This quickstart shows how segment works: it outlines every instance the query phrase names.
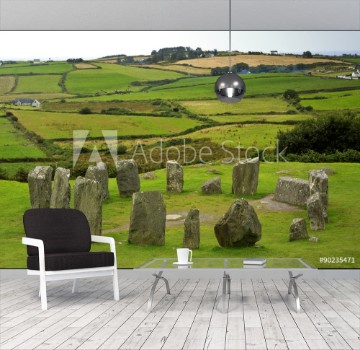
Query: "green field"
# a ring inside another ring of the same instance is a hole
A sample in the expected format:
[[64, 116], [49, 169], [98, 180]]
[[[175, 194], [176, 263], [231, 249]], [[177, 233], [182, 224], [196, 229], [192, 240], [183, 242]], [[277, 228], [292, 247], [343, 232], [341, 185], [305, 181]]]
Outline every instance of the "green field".
[[[268, 94], [285, 91], [287, 89], [293, 89], [297, 91], [318, 90], [325, 90], [348, 87], [360, 87], [360, 80], [349, 80], [330, 78], [313, 77], [304, 75], [280, 73], [269, 73], [267, 74], [253, 74], [243, 75], [242, 77], [246, 84], [247, 88], [247, 94], [255, 95], [260, 94]], [[155, 87], [151, 89], [152, 91], [184, 87], [191, 87], [199, 85], [205, 85], [214, 84], [218, 77], [215, 76], [209, 77], [189, 78], [180, 80], [165, 86]]]
[[[169, 88], [190, 87], [198, 85], [207, 85], [212, 83], [216, 84], [215, 83], [219, 76], [210, 76], [206, 77], [192, 77], [184, 79], [179, 80], [175, 82], [168, 84], [165, 86], [154, 87], [152, 90], [161, 90]], [[291, 78], [303, 78], [304, 76], [303, 74], [281, 73], [261, 73], [259, 74], [252, 74], [240, 75], [245, 81], [261, 79], [266, 79], [266, 80], [270, 79], [287, 78], [287, 79]]]
[[60, 74], [72, 70], [72, 65], [67, 63], [55, 62], [57, 63], [45, 64], [37, 64], [25, 66], [18, 67], [14, 67], [9, 65], [4, 67], [0, 66], [0, 75], [9, 74], [46, 74], [53, 73]]
[[[269, 74], [269, 77], [253, 78], [244, 77], [247, 89], [246, 95], [251, 96], [275, 94], [281, 94], [288, 89], [293, 89], [299, 92], [306, 91], [312, 92], [313, 91], [360, 88], [360, 80], [348, 80], [332, 78], [326, 78], [303, 76], [295, 76], [291, 75], [288, 77], [285, 76], [275, 77]], [[216, 99], [214, 91], [214, 85], [217, 77], [200, 77], [198, 78], [192, 78], [182, 79], [174, 83], [159, 87], [152, 88], [145, 92], [136, 92], [123, 95], [108, 95], [82, 98], [78, 100], [99, 100], [103, 101], [120, 100], [146, 100], [157, 99], [180, 100], [189, 100], [204, 99], [209, 100], [213, 95], [213, 99]], [[186, 87], [187, 80], [189, 80], [189, 85]]]
[[360, 109], [360, 90], [356, 90], [352, 91], [332, 92], [325, 93], [303, 94], [300, 95], [301, 99], [302, 99], [301, 104], [304, 105], [308, 105], [312, 106], [316, 110], [332, 110], [355, 109]]
[[212, 142], [220, 144], [227, 140], [233, 142], [227, 142], [225, 145], [226, 148], [232, 148], [237, 147], [238, 142], [240, 142], [242, 148], [246, 148], [254, 146], [261, 150], [267, 147], [276, 147], [276, 136], [278, 131], [281, 130], [291, 129], [293, 126], [284, 125], [262, 124], [239, 124], [235, 125], [217, 126], [196, 131], [185, 136], [194, 140], [204, 138], [209, 138]]
[[360, 57], [346, 58], [348, 57], [344, 58], [344, 61], [350, 62], [356, 64], [360, 64]]
[[49, 101], [42, 104], [42, 110], [48, 111], [61, 112], [79, 112], [83, 108], [88, 107], [94, 113], [100, 113], [104, 110], [115, 109], [122, 109], [127, 110], [130, 112], [145, 113], [154, 114], [158, 114], [162, 107], [163, 106], [154, 104], [150, 101], [113, 101], [105, 102], [101, 101], [81, 102], [76, 102], [62, 103]]
[[313, 77], [314, 76], [325, 77], [330, 77], [335, 78], [339, 75], [351, 75], [353, 71], [354, 70], [350, 70], [348, 71], [334, 71], [316, 72], [312, 72]]
[[46, 157], [45, 153], [39, 149], [33, 144], [29, 140], [25, 139], [22, 133], [18, 130], [14, 128], [10, 121], [5, 118], [1, 117], [0, 120], [0, 159], [32, 158], [41, 158]]
[[[205, 172], [209, 167], [184, 167], [184, 192], [180, 194], [166, 194], [165, 189], [166, 173], [164, 169], [156, 172], [159, 177], [155, 180], [141, 180], [141, 190], [162, 190], [168, 214], [179, 213], [183, 215], [192, 207], [198, 208], [202, 217], [201, 228], [200, 249], [193, 251], [194, 257], [232, 258], [230, 257], [254, 257], [302, 258], [320, 268], [360, 268], [358, 250], [360, 239], [358, 231], [360, 218], [357, 214], [358, 207], [352, 204], [358, 201], [360, 193], [360, 164], [338, 163], [332, 164], [274, 163], [261, 163], [258, 193], [252, 197], [247, 197], [254, 206], [262, 226], [262, 238], [258, 243], [261, 248], [223, 248], [219, 246], [215, 237], [213, 227], [225, 212], [236, 197], [231, 194], [231, 165], [210, 165], [221, 172], [223, 194], [210, 196], [201, 195], [199, 191], [202, 183], [213, 175]], [[306, 218], [306, 211], [302, 209], [291, 211], [282, 211], [262, 204], [260, 199], [274, 191], [280, 171], [287, 171], [290, 176], [307, 178], [307, 170], [318, 168], [326, 166], [337, 172], [329, 178], [329, 221], [325, 230], [314, 232], [308, 227], [309, 235], [320, 237], [319, 243], [314, 243], [304, 240], [289, 242], [289, 227], [293, 217]], [[166, 232], [166, 243], [164, 247], [148, 246], [144, 247], [128, 244], [128, 228], [131, 206], [131, 198], [119, 198], [115, 179], [110, 179], [110, 199], [103, 204], [103, 226], [104, 234], [114, 237], [117, 242], [118, 267], [136, 267], [151, 259], [163, 257], [172, 258], [176, 256], [176, 248], [182, 246], [183, 234], [183, 223], [168, 225]], [[12, 205], [8, 205], [8, 195], [0, 196], [0, 220], [8, 224], [3, 226], [0, 243], [4, 251], [0, 257], [0, 267], [24, 268], [26, 264], [26, 248], [20, 243], [23, 235], [22, 220], [23, 212], [30, 207], [27, 184], [8, 181], [0, 181], [1, 193], [10, 194]], [[355, 257], [355, 264], [321, 264], [318, 259], [325, 257]], [[101, 245], [96, 245], [94, 250], [99, 250]], [[110, 228], [113, 233], [106, 233]]]
[[[116, 90], [137, 90], [140, 88], [130, 84], [136, 81], [142, 82], [169, 79], [176, 79], [182, 77], [183, 75], [175, 72], [151, 69], [137, 68], [112, 64], [99, 64], [97, 65], [103, 69], [83, 70], [77, 70], [67, 75], [66, 86], [69, 93], [84, 94], [100, 92], [103, 90], [114, 92]], [[119, 100], [120, 98], [125, 95], [117, 95]]]
[[313, 117], [308, 114], [279, 114], [281, 115], [273, 114], [265, 115], [264, 113], [259, 115], [229, 115], [215, 116], [211, 116], [208, 118], [219, 123], [233, 123], [252, 122], [250, 123], [256, 122], [261, 123], [265, 121], [268, 122], [281, 123], [302, 121]]
[[6, 171], [7, 175], [11, 178], [13, 178], [20, 168], [24, 169], [27, 173], [28, 172], [36, 167], [36, 166], [41, 165], [48, 165], [47, 161], [46, 163], [45, 163], [41, 161], [31, 161], [21, 162], [17, 159], [15, 159], [11, 162], [7, 161], [2, 163], [0, 160], [0, 169], [2, 169]]
[[10, 92], [11, 90], [14, 86], [16, 81], [14, 76], [0, 76], [0, 95], [3, 94]]
[[72, 113], [64, 113], [44, 112], [16, 111], [12, 112], [19, 118], [19, 122], [26, 128], [33, 131], [45, 139], [73, 138], [73, 130], [90, 130], [89, 137], [102, 137], [102, 130], [117, 130], [119, 136], [152, 134], [157, 135], [166, 135], [180, 132], [196, 126], [200, 122], [186, 118], [156, 117], [122, 116], [103, 115], [97, 114], [84, 115]]
[[226, 104], [216, 100], [187, 101], [180, 103], [184, 106], [190, 111], [197, 114], [202, 115], [211, 115], [231, 113], [232, 114], [268, 113], [275, 112], [282, 113], [290, 110], [294, 110], [294, 108], [281, 98], [271, 97], [266, 98], [255, 98], [245, 99], [239, 104], [235, 103], [231, 104], [231, 103]]
[[28, 92], [33, 93], [55, 93], [63, 91], [58, 84], [61, 77], [60, 75], [38, 75], [36, 76], [20, 76], [15, 91], [17, 93], [24, 93]]
[[[178, 72], [180, 72], [187, 75], [209, 75], [211, 74], [211, 70], [206, 68], [198, 68], [190, 66], [179, 64], [153, 64], [149, 65], [148, 64], [147, 67], [160, 69], [173, 71]], [[146, 65], [141, 65], [145, 66], [146, 68]]]

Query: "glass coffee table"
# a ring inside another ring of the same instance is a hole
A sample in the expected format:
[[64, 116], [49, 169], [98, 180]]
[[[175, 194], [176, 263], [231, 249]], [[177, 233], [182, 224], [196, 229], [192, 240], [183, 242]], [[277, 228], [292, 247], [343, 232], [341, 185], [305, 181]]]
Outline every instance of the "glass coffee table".
[[[310, 269], [317, 269], [307, 262], [300, 258], [272, 258], [262, 259], [266, 262], [261, 264], [257, 259], [235, 258], [194, 258], [190, 264], [179, 265], [175, 265], [177, 259], [165, 258], [156, 258], [146, 263], [139, 267], [141, 269], [151, 269], [156, 271], [153, 275], [155, 279], [151, 288], [148, 303], [147, 312], [151, 311], [155, 290], [158, 283], [161, 279], [165, 283], [167, 294], [170, 294], [170, 289], [168, 281], [163, 275], [165, 271], [168, 273], [175, 270], [206, 269], [211, 269], [213, 277], [220, 277], [223, 279], [222, 286], [222, 294], [223, 298], [231, 294], [231, 279], [230, 272], [238, 269], [242, 272], [249, 271], [255, 272], [261, 270], [266, 273], [272, 271], [278, 271], [282, 269], [288, 272], [289, 279], [288, 288], [288, 295], [292, 294], [295, 298], [296, 310], [299, 313], [301, 309], [300, 302], [296, 280]], [[244, 261], [251, 265], [244, 264]]]

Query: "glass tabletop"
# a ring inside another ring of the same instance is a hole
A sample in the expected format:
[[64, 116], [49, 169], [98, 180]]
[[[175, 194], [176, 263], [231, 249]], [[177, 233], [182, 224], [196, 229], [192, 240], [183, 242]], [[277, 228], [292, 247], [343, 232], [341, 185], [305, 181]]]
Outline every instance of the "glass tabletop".
[[317, 268], [300, 258], [268, 258], [264, 259], [254, 258], [195, 258], [192, 260], [192, 264], [179, 265], [176, 258], [157, 258], [149, 261], [138, 268], [167, 269], [209, 268], [227, 269], [252, 268], [281, 268], [285, 269], [292, 268], [312, 269]]

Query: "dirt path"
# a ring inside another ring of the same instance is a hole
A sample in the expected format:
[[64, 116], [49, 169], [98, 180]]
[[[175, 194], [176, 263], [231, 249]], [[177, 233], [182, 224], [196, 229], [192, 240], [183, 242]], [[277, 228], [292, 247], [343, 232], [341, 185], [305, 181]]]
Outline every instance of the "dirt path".
[[296, 206], [291, 205], [284, 203], [279, 202], [274, 200], [274, 196], [275, 195], [271, 194], [262, 198], [262, 199], [250, 201], [249, 202], [254, 208], [263, 212], [294, 212], [301, 211], [302, 209]]

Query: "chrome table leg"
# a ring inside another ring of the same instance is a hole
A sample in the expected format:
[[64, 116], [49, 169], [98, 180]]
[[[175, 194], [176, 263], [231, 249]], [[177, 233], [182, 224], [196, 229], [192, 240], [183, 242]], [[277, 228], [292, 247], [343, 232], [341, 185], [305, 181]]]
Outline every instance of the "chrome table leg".
[[226, 296], [229, 295], [230, 297], [231, 290], [230, 292], [231, 280], [230, 275], [225, 272], [227, 271], [224, 271], [223, 279], [222, 298], [222, 312], [226, 312], [226, 300], [227, 300]]
[[231, 279], [230, 275], [225, 272], [227, 271], [224, 271], [223, 280], [223, 296], [225, 296], [227, 294], [231, 294], [231, 289], [230, 291], [231, 285]]
[[148, 303], [147, 310], [148, 314], [151, 310], [153, 301], [153, 299], [156, 287], [160, 279], [164, 281], [166, 286], [167, 294], [170, 294], [170, 289], [168, 281], [165, 277], [162, 276], [163, 272], [164, 271], [160, 271], [159, 273], [153, 275], [155, 278], [155, 280], [153, 284], [151, 289], [149, 298]]
[[289, 280], [288, 293], [289, 295], [292, 294], [292, 288], [294, 291], [294, 296], [296, 304], [296, 311], [299, 312], [300, 312], [301, 309], [300, 304], [300, 299], [298, 293], [298, 288], [296, 283], [296, 279], [302, 276], [304, 274], [299, 274], [295, 276], [294, 277], [292, 271], [287, 271], [289, 272], [290, 282]]

